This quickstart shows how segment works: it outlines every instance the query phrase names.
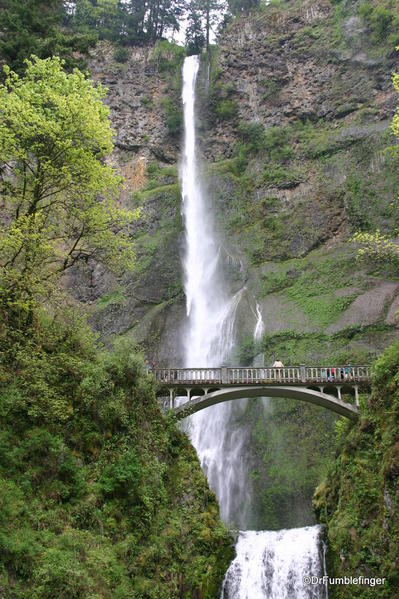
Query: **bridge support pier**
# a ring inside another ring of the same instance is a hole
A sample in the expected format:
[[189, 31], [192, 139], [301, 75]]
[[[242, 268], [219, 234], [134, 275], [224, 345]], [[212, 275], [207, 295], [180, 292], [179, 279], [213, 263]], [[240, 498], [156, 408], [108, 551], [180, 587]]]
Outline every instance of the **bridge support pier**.
[[358, 385], [356, 385], [354, 386], [355, 392], [355, 404], [359, 409], [359, 390]]
[[342, 400], [341, 391], [341, 387], [337, 386], [336, 389], [337, 389], [338, 397], [339, 400]]
[[175, 390], [171, 388], [170, 390], [169, 405], [170, 409], [174, 409], [175, 405]]

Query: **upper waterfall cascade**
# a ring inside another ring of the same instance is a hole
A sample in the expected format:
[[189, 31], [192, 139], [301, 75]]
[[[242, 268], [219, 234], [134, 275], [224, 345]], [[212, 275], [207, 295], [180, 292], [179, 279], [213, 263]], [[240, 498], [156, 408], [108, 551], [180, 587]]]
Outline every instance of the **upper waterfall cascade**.
[[[185, 244], [184, 269], [188, 324], [184, 340], [185, 362], [187, 367], [200, 363], [205, 366], [215, 363], [221, 364], [228, 360], [234, 345], [235, 329], [235, 314], [244, 290], [240, 290], [234, 294], [229, 293], [223, 282], [223, 260], [217, 234], [211, 217], [212, 213], [208, 199], [201, 186], [200, 165], [197, 155], [195, 120], [195, 88], [199, 65], [199, 57], [192, 56], [185, 59], [183, 71], [184, 146], [180, 175], [183, 199], [182, 208], [185, 227]], [[208, 419], [207, 410], [192, 417], [190, 435], [210, 484], [216, 493], [220, 504], [221, 516], [227, 522], [231, 521], [234, 506], [247, 503], [249, 489], [239, 483], [245, 476], [242, 458], [242, 436], [239, 430], [232, 433], [227, 426], [232, 408], [229, 404], [212, 407], [212, 418]]]
[[[182, 210], [185, 228], [184, 282], [187, 311], [187, 326], [184, 338], [185, 366], [191, 368], [199, 364], [203, 367], [225, 364], [230, 360], [235, 341], [235, 317], [244, 289], [232, 294], [224, 283], [223, 272], [223, 255], [212, 216], [211, 206], [201, 184], [201, 165], [197, 155], [195, 119], [195, 89], [200, 64], [197, 55], [185, 58], [183, 69], [184, 146], [180, 174], [182, 193]], [[266, 598], [285, 599], [320, 598], [321, 594], [305, 594], [299, 582], [305, 564], [312, 563], [312, 570], [321, 569], [316, 539], [316, 527], [299, 538], [289, 530], [278, 533], [248, 531], [241, 533], [237, 546], [237, 556], [227, 573], [222, 596], [226, 599], [255, 599]], [[234, 523], [241, 528], [246, 528], [251, 496], [251, 488], [244, 448], [246, 438], [243, 430], [229, 427], [232, 413], [242, 410], [247, 400], [241, 399], [233, 405], [229, 402], [207, 408], [191, 417], [190, 435], [210, 485], [218, 497], [222, 519], [230, 525], [234, 515]], [[263, 322], [260, 307], [256, 305], [257, 322], [254, 334], [258, 340], [263, 332]], [[286, 589], [290, 589], [294, 592], [288, 595]], [[310, 541], [303, 546], [303, 539]]]

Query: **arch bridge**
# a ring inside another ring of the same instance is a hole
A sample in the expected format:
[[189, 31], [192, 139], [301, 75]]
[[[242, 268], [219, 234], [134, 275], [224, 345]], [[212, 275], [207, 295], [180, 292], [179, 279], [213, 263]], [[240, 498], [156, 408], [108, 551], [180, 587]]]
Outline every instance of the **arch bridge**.
[[[357, 420], [359, 413], [359, 390], [368, 390], [371, 382], [371, 374], [369, 366], [330, 366], [326, 367], [301, 365], [280, 368], [270, 367], [231, 367], [225, 366], [213, 368], [155, 368], [151, 371], [158, 382], [161, 406], [164, 411], [172, 410], [180, 420], [201, 410], [216, 404], [236, 399], [255, 397], [268, 397], [291, 398], [319, 405], [353, 420]], [[176, 402], [176, 396], [188, 398], [184, 403]], [[170, 395], [165, 398], [165, 393], [168, 389]]]

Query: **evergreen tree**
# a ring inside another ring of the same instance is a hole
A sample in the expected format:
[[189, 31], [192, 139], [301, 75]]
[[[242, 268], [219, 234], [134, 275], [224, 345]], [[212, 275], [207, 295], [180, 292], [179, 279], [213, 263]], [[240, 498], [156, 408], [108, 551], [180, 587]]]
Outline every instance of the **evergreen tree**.
[[88, 48], [96, 42], [92, 35], [84, 36], [71, 35], [61, 30], [61, 26], [65, 13], [65, 8], [62, 0], [3, 0], [0, 15], [0, 58], [16, 72], [22, 72], [24, 68], [24, 60], [34, 54], [39, 57], [44, 58], [54, 55], [58, 55], [66, 59], [68, 66], [74, 66], [79, 63], [73, 55], [73, 51], [87, 52]]
[[200, 54], [205, 44], [205, 35], [202, 20], [202, 16], [197, 3], [196, 0], [191, 0], [188, 8], [187, 17], [187, 26], [185, 36], [185, 42], [187, 49], [188, 55]]
[[226, 8], [226, 3], [222, 0], [191, 0], [187, 12], [188, 26], [186, 32], [186, 43], [189, 53], [193, 54], [198, 53], [205, 47], [209, 54], [210, 38], [211, 31], [215, 29], [222, 19], [222, 15]]

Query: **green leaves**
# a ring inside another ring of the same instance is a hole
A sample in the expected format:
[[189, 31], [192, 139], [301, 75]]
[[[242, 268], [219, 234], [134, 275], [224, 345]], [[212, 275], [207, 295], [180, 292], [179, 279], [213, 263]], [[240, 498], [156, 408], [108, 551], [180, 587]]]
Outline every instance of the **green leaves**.
[[216, 499], [209, 489], [193, 448], [171, 418], [163, 419], [154, 394], [155, 381], [144, 372], [144, 362], [134, 345], [126, 339], [120, 340], [111, 353], [99, 347], [93, 334], [76, 312], [65, 308], [53, 317], [33, 311], [30, 326], [4, 326], [0, 331], [0, 534], [0, 587], [18, 597], [55, 597], [152, 598], [178, 599], [182, 587], [188, 596], [201, 596], [206, 599], [216, 596], [232, 553], [230, 535], [220, 521]]
[[56, 57], [45, 60], [35, 58], [28, 62], [24, 78], [6, 68], [6, 82], [0, 89], [0, 163], [2, 174], [1, 184], [8, 227], [2, 232], [0, 258], [7, 279], [16, 278], [19, 274], [38, 291], [37, 283], [53, 279], [78, 262], [92, 258], [102, 261], [115, 270], [133, 267], [134, 255], [127, 227], [139, 213], [118, 206], [116, 201], [123, 180], [105, 161], [113, 148], [112, 138], [113, 134], [109, 120], [109, 109], [102, 103], [106, 92], [100, 84], [96, 86], [79, 71], [67, 74], [60, 59]]

